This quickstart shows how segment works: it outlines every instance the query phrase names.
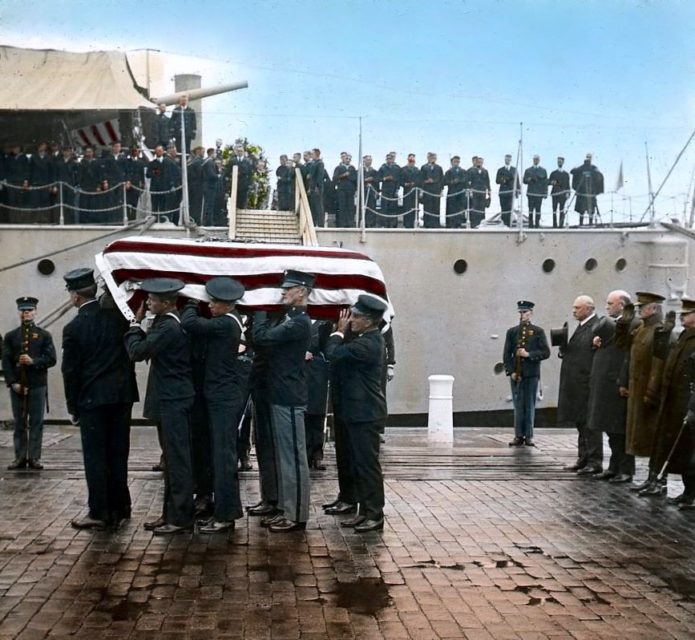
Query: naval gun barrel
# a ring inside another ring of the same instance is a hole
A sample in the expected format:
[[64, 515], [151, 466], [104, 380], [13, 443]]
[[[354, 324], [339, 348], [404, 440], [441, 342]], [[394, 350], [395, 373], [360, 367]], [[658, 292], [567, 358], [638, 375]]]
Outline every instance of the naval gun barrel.
[[220, 94], [243, 89], [248, 87], [248, 81], [240, 81], [240, 82], [218, 85], [208, 88], [185, 90], [159, 97], [153, 97], [149, 100], [156, 104], [163, 103], [167, 105], [171, 105], [178, 104], [180, 97], [187, 96], [190, 101], [200, 100], [200, 99]]

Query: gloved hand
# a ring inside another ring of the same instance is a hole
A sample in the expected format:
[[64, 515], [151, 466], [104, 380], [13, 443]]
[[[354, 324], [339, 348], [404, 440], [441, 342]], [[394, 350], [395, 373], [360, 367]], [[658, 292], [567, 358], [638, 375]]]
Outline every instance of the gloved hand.
[[395, 365], [391, 364], [387, 365], [387, 382], [389, 382], [393, 380], [395, 376]]

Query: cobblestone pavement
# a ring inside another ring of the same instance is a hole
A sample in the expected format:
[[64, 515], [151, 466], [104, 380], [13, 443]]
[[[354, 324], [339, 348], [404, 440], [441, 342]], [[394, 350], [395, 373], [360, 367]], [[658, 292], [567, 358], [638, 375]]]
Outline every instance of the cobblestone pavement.
[[[115, 533], [75, 532], [68, 522], [83, 510], [86, 495], [78, 434], [72, 427], [50, 427], [46, 431], [43, 472], [0, 472], [0, 639], [79, 638], [198, 639], [229, 638], [399, 638], [540, 639], [561, 638], [670, 639], [695, 637], [694, 512], [680, 512], [660, 499], [640, 499], [620, 485], [579, 478], [561, 468], [573, 459], [573, 433], [557, 430], [539, 431], [536, 449], [508, 449], [509, 432], [501, 429], [460, 429], [453, 448], [427, 448], [424, 429], [388, 429], [384, 454], [387, 502], [385, 531], [360, 535], [339, 526], [339, 518], [323, 515], [320, 504], [335, 495], [332, 449], [328, 449], [329, 470], [313, 476], [311, 520], [306, 531], [275, 535], [260, 527], [257, 519], [240, 520], [234, 533], [216, 535], [180, 534], [169, 539], [155, 538], [141, 527], [146, 518], [160, 515], [162, 475], [148, 471], [159, 455], [153, 428], [134, 428], [130, 481], [134, 507], [132, 520]], [[243, 502], [255, 502], [258, 494], [257, 473], [243, 473]], [[0, 461], [3, 470], [12, 457], [10, 432], [0, 432]], [[680, 493], [681, 485], [670, 481], [669, 494]], [[641, 460], [638, 479], [646, 473]]]

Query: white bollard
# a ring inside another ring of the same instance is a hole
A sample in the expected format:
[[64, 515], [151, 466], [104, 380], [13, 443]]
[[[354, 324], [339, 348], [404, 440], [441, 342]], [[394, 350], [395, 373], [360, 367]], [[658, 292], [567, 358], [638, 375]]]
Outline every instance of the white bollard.
[[453, 390], [454, 376], [448, 375], [430, 375], [428, 379], [430, 387], [428, 421], [428, 443], [438, 445], [453, 445]]

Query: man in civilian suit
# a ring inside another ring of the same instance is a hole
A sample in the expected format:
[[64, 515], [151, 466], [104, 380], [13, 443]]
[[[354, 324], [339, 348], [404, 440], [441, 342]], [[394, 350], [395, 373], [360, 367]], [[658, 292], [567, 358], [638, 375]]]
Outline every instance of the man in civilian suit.
[[576, 463], [567, 467], [567, 470], [576, 471], [578, 475], [601, 474], [603, 457], [602, 448], [602, 435], [590, 429], [587, 424], [590, 386], [590, 378], [595, 349], [593, 345], [594, 326], [598, 321], [593, 300], [589, 296], [581, 295], [573, 302], [573, 316], [579, 323], [565, 347], [560, 349], [559, 356], [562, 360], [560, 376], [557, 418], [558, 423], [571, 423], [578, 431], [578, 455]]
[[553, 218], [553, 228], [563, 228], [565, 220], [565, 204], [569, 194], [570, 188], [570, 182], [569, 173], [563, 169], [564, 161], [564, 157], [558, 157], [557, 162], [558, 168], [551, 172], [548, 182], [551, 187], [551, 191]]
[[62, 370], [67, 408], [70, 415], [79, 422], [86, 481], [88, 490], [88, 515], [72, 520], [72, 526], [77, 529], [102, 529], [108, 526], [117, 527], [122, 520], [131, 517], [131, 503], [128, 485], [128, 466], [131, 410], [133, 404], [138, 398], [134, 370], [124, 346], [123, 337], [128, 327], [128, 323], [109, 297], [96, 301], [97, 286], [91, 268], [80, 268], [68, 272], [64, 277], [71, 302], [78, 310], [77, 315], [64, 327], [62, 345]]
[[518, 180], [516, 167], [511, 166], [512, 155], [508, 153], [505, 157], [505, 164], [498, 169], [496, 176], [496, 182], [499, 186], [499, 198], [501, 213], [501, 220], [507, 227], [511, 226], [511, 215], [513, 208], [514, 199], [518, 194]]

